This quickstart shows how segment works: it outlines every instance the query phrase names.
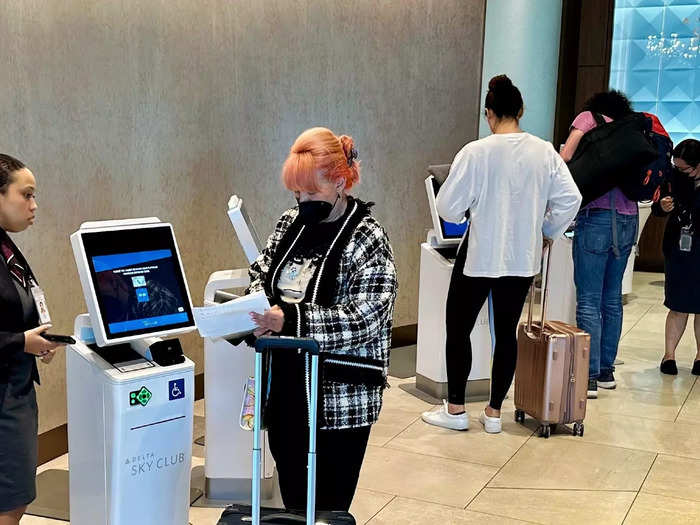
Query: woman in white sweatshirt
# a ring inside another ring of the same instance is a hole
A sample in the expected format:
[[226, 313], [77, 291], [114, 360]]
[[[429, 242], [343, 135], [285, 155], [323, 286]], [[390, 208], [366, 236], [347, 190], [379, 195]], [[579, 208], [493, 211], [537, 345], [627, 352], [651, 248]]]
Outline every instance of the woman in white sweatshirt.
[[579, 209], [581, 196], [566, 165], [551, 144], [520, 129], [519, 120], [524, 112], [521, 93], [504, 74], [491, 79], [485, 103], [485, 115], [493, 134], [486, 138], [469, 143], [455, 157], [448, 176], [437, 197], [438, 212], [445, 221], [460, 222], [469, 211], [470, 227], [460, 247], [453, 270], [446, 308], [446, 358], [448, 382], [448, 398], [438, 410], [424, 413], [421, 418], [427, 423], [456, 430], [468, 430], [469, 420], [464, 405], [467, 380], [471, 367], [470, 334], [485, 300], [492, 293], [496, 344], [493, 358], [490, 401], [479, 418], [487, 433], [501, 432], [501, 404], [513, 380], [517, 357], [516, 329], [529, 288], [535, 275], [539, 273], [544, 239], [553, 239], [563, 234]]

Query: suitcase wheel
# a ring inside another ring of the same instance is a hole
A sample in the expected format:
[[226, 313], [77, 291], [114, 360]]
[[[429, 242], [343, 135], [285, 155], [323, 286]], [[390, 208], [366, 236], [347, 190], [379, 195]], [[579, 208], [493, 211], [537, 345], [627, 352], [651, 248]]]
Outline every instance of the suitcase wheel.
[[552, 426], [551, 426], [547, 424], [544, 424], [539, 427], [539, 437], [543, 437], [546, 439], [550, 437], [552, 430]]
[[515, 422], [524, 423], [525, 419], [525, 414], [524, 410], [516, 409], [514, 417], [515, 417]]
[[573, 430], [573, 435], [583, 437], [584, 433], [584, 424], [582, 423], [574, 423]]

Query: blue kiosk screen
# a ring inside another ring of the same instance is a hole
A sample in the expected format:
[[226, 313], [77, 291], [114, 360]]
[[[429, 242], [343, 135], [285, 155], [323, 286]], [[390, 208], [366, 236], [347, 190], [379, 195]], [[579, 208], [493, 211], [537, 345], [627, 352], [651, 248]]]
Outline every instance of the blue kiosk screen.
[[84, 238], [90, 268], [103, 322], [108, 336], [123, 337], [192, 325], [192, 317], [183, 277], [173, 243], [171, 231], [168, 227], [143, 229], [148, 231], [130, 232], [125, 240], [125, 234], [109, 242], [103, 235], [89, 240], [87, 234]]

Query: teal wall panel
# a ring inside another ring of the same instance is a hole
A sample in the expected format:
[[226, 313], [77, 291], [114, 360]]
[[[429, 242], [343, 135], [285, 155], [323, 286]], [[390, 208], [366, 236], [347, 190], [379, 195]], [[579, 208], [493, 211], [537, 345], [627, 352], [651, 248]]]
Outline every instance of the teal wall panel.
[[[624, 91], [628, 95], [636, 110], [652, 112], [658, 116], [676, 144], [687, 137], [700, 138], [700, 59], [697, 52], [690, 49], [698, 44], [700, 25], [700, 3], [696, 0], [617, 0], [615, 8], [615, 22], [613, 36], [610, 87]], [[655, 51], [648, 46], [649, 36], [656, 36], [657, 42], [664, 36], [667, 50], [673, 33], [677, 34], [678, 46], [674, 52]]]

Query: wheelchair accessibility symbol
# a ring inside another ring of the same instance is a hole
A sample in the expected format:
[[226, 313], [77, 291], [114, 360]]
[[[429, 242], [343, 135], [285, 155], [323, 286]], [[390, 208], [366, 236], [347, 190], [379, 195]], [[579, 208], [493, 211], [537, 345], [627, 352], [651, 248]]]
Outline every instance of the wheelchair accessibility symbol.
[[169, 381], [169, 387], [168, 385], [169, 393], [169, 400], [174, 400], [181, 399], [185, 397], [185, 393], [184, 378]]

